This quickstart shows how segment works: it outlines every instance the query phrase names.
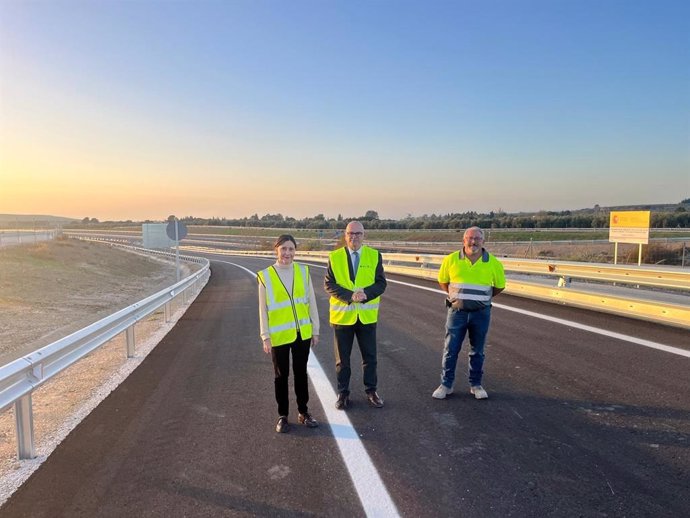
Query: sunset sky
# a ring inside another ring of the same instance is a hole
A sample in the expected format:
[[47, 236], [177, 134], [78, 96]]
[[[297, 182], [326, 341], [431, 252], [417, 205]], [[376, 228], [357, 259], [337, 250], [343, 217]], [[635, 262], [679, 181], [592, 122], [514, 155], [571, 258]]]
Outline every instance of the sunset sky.
[[126, 1], [0, 0], [0, 213], [39, 214], [106, 220], [165, 219], [168, 215], [229, 218], [276, 213], [292, 216], [356, 216], [375, 209], [383, 219], [446, 212], [563, 210], [599, 206], [677, 202], [690, 196], [690, 2], [663, 0], [469, 0]]

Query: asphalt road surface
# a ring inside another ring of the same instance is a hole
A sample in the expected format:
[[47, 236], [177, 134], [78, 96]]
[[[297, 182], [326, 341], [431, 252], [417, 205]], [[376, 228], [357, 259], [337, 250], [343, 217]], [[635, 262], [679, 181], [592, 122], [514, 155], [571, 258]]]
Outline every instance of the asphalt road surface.
[[[326, 295], [321, 289], [324, 267], [312, 266], [322, 324], [321, 344], [314, 348], [310, 362], [310, 410], [322, 425], [314, 430], [296, 425], [296, 408], [291, 395], [292, 427], [288, 434], [277, 434], [271, 361], [262, 351], [259, 339], [256, 282], [251, 274], [271, 263], [267, 259], [240, 257], [213, 261], [211, 280], [178, 324], [119, 388], [83, 421], [0, 510], [1, 517], [178, 517], [255, 516], [562, 517], [690, 517], [690, 343], [688, 331], [502, 295], [496, 299], [487, 346], [484, 384], [491, 398], [478, 402], [467, 392], [465, 343], [454, 394], [441, 401], [430, 398], [439, 381], [445, 314], [442, 297], [434, 283], [390, 275], [379, 318], [379, 392], [386, 402], [382, 410], [367, 407], [359, 368], [353, 368], [353, 407], [344, 413], [335, 410], [333, 342]], [[359, 365], [360, 355], [355, 348], [352, 367]], [[682, 351], [655, 349], [657, 343]]]

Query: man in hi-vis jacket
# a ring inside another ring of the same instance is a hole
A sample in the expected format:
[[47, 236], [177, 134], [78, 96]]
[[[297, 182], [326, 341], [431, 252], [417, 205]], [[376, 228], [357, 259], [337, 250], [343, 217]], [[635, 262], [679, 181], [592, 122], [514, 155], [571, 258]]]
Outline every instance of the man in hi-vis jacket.
[[331, 252], [324, 283], [325, 290], [330, 296], [329, 321], [334, 330], [337, 383], [338, 397], [334, 407], [344, 411], [350, 404], [350, 390], [349, 383], [351, 374], [350, 359], [352, 348], [356, 336], [362, 358], [363, 378], [367, 399], [370, 405], [377, 408], [383, 407], [383, 401], [377, 393], [377, 353], [376, 330], [380, 298], [387, 286], [380, 252], [372, 248], [362, 245], [364, 234], [363, 225], [357, 221], [352, 221], [347, 225], [345, 236], [346, 246]]
[[463, 237], [463, 248], [445, 257], [439, 270], [438, 277], [439, 286], [448, 294], [446, 301], [447, 310], [445, 339], [442, 361], [441, 384], [432, 394], [432, 398], [443, 399], [454, 391], [455, 372], [458, 357], [465, 335], [469, 333], [469, 377], [470, 393], [477, 399], [488, 399], [488, 393], [482, 386], [482, 381], [484, 358], [484, 348], [490, 323], [492, 298], [503, 291], [506, 284], [503, 265], [491, 254], [484, 249], [484, 235], [482, 229], [475, 226], [466, 230]]

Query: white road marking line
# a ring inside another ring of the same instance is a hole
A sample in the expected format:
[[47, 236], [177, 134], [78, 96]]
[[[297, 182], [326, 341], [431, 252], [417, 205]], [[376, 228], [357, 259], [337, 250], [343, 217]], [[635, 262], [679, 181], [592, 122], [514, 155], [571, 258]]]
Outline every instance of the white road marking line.
[[226, 261], [216, 261], [232, 265], [241, 269], [248, 273], [255, 279], [256, 279], [257, 275], [256, 273], [241, 265], [234, 263]]
[[495, 307], [560, 324], [571, 327], [629, 342], [678, 355], [690, 358], [690, 351], [670, 346], [624, 334], [610, 331], [579, 323], [572, 321], [544, 315], [530, 311], [511, 307], [500, 304], [493, 304]]
[[[631, 336], [602, 329], [568, 320], [541, 314], [530, 311], [499, 304], [493, 303], [494, 307], [522, 314], [536, 318], [579, 329], [601, 335], [629, 342], [678, 355], [690, 358], [690, 351]], [[392, 280], [388, 280], [389, 283], [394, 283], [428, 291], [436, 292], [445, 295], [443, 290], [431, 288], [401, 281]]]
[[[396, 518], [400, 515], [363, 444], [345, 412], [336, 410], [333, 406], [337, 396], [330, 383], [315, 354], [309, 355], [308, 368], [309, 376], [324, 410], [328, 422], [367, 517]], [[226, 261], [218, 261], [238, 267], [256, 278], [256, 273], [240, 265]]]
[[328, 422], [359, 497], [367, 517], [399, 517], [399, 513], [356, 431], [347, 416], [346, 412], [335, 409], [333, 405], [336, 399], [336, 395], [321, 366], [315, 354], [310, 354], [308, 366], [309, 370], [309, 376], [321, 402]]

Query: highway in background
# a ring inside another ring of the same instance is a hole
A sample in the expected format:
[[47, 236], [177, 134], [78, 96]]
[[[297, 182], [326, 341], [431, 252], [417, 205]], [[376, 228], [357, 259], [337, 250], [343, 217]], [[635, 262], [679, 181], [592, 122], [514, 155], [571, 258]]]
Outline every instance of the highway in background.
[[13, 246], [24, 244], [36, 243], [40, 241], [44, 241], [55, 237], [57, 233], [55, 230], [39, 230], [35, 231], [21, 230], [0, 230], [0, 247]]
[[[353, 408], [345, 413], [347, 423], [333, 408], [335, 373], [327, 297], [321, 288], [324, 267], [312, 265], [323, 331], [310, 366], [312, 413], [323, 425], [313, 430], [294, 425], [289, 434], [276, 434], [271, 360], [262, 352], [258, 332], [256, 282], [251, 274], [271, 263], [267, 258], [225, 257], [212, 262], [212, 278], [189, 310], [139, 368], [70, 434], [41, 467], [0, 511], [3, 516], [349, 516], [380, 515], [459, 517], [548, 516], [690, 516], [690, 391], [688, 331], [503, 295], [497, 299], [488, 340], [485, 385], [491, 397], [486, 401], [473, 400], [466, 385], [466, 349], [462, 353], [455, 393], [443, 402], [430, 397], [438, 385], [445, 316], [443, 297], [433, 282], [393, 276], [382, 301], [379, 328], [379, 391], [387, 404], [382, 410], [367, 407], [361, 386], [361, 373], [353, 368]], [[666, 351], [653, 348], [656, 343], [673, 348]]]

